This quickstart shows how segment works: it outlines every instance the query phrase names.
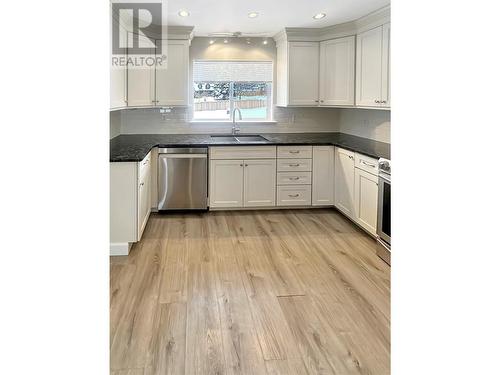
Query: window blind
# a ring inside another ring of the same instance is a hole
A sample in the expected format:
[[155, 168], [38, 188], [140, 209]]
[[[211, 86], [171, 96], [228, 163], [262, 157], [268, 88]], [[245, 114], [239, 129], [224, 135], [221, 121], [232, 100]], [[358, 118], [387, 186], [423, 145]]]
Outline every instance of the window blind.
[[264, 82], [272, 82], [273, 71], [271, 61], [193, 61], [193, 78], [194, 82], [234, 81], [243, 82], [253, 82], [257, 81]]

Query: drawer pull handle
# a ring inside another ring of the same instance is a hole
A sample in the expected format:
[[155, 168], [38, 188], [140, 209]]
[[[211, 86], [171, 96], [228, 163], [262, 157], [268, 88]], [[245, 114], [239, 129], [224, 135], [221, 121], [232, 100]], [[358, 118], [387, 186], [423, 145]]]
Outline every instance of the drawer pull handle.
[[295, 164], [289, 164], [290, 167], [298, 167], [301, 165], [297, 163]]
[[289, 180], [298, 180], [301, 178], [299, 177], [289, 177]]
[[371, 167], [374, 168], [377, 166], [375, 165], [370, 163], [366, 163], [368, 162], [362, 160], [361, 163], [363, 163], [363, 164]]
[[300, 153], [300, 151], [298, 150], [290, 150], [289, 153], [296, 154]]
[[144, 182], [143, 182], [139, 184], [141, 185], [139, 186], [144, 186]]
[[353, 156], [349, 155], [349, 159], [353, 160], [355, 158]]
[[288, 196], [292, 198], [300, 197], [299, 196], [299, 194], [289, 194]]

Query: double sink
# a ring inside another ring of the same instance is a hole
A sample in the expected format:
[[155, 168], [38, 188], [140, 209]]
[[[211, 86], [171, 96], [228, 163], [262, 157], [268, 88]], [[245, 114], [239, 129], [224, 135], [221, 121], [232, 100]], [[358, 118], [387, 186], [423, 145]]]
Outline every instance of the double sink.
[[211, 139], [216, 142], [233, 143], [265, 143], [269, 142], [267, 139], [259, 135], [210, 135]]

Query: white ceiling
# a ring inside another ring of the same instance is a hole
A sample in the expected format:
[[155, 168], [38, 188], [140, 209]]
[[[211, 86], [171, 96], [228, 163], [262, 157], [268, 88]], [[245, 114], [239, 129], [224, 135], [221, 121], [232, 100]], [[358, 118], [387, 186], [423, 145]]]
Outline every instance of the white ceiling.
[[[194, 26], [195, 36], [205, 36], [213, 32], [234, 32], [239, 31], [245, 34], [254, 34], [272, 36], [285, 27], [323, 27], [350, 21], [358, 18], [389, 4], [390, 0], [168, 0], [168, 25]], [[326, 17], [320, 20], [316, 20], [311, 17], [319, 12], [326, 13]], [[182, 8], [190, 12], [190, 17], [180, 17], [178, 13]], [[252, 19], [248, 17], [248, 13], [253, 11], [259, 12], [259, 16]]]

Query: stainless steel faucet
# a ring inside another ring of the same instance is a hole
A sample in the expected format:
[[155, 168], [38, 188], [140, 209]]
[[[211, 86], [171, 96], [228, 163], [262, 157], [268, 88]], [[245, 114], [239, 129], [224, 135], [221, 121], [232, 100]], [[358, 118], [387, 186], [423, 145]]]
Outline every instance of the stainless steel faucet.
[[235, 108], [233, 109], [232, 118], [232, 134], [234, 135], [240, 131], [240, 129], [237, 125], [235, 118], [235, 113], [237, 110], [239, 114], [239, 118], [240, 122], [242, 120], [242, 116], [241, 111], [239, 108]]

